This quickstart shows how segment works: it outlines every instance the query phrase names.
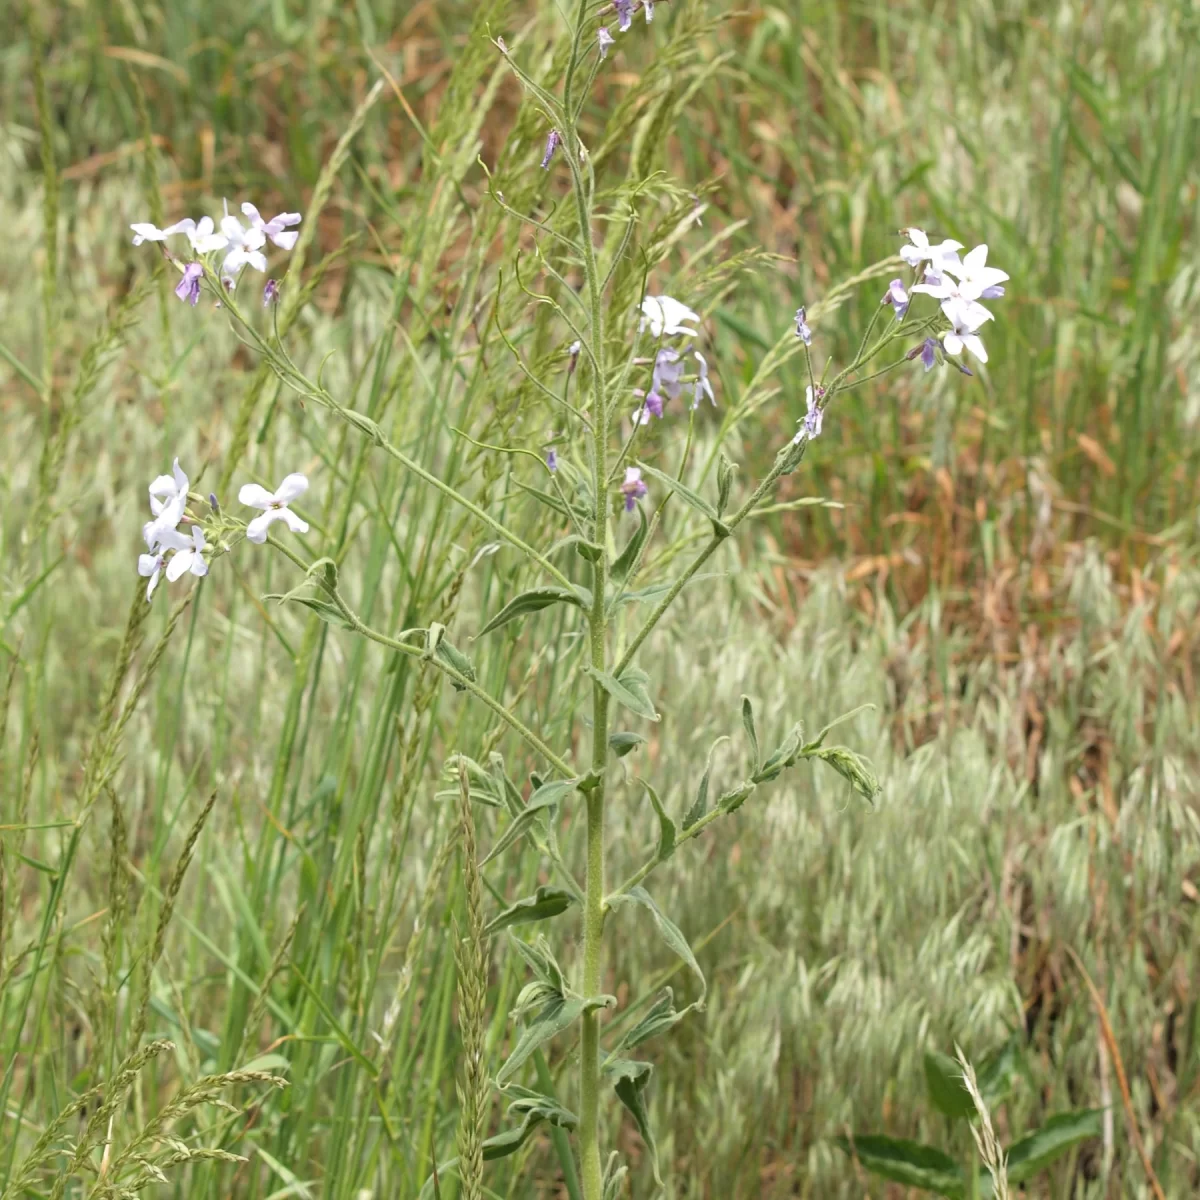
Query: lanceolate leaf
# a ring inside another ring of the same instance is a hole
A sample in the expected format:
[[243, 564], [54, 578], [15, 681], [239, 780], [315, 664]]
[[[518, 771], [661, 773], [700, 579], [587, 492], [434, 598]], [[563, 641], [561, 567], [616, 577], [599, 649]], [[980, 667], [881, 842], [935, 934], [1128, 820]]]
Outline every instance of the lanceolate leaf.
[[657, 721], [661, 719], [649, 698], [647, 689], [648, 677], [638, 668], [628, 666], [619, 681], [609, 673], [589, 666], [586, 671], [611, 697], [631, 711], [650, 720]]
[[576, 787], [578, 779], [552, 781], [537, 789], [530, 798], [529, 802], [511, 822], [480, 864], [485, 865], [527, 833], [542, 813], [553, 808]]
[[954, 1200], [963, 1200], [965, 1189], [962, 1169], [952, 1158], [934, 1147], [911, 1141], [878, 1135], [855, 1136], [852, 1142], [844, 1136], [833, 1139], [843, 1151], [856, 1157], [866, 1169], [887, 1179], [936, 1193]]
[[660, 827], [659, 840], [657, 850], [657, 861], [662, 862], [667, 860], [673, 853], [676, 847], [677, 832], [675, 824], [671, 817], [667, 814], [654, 788], [643, 781], [645, 787], [658, 818]]
[[681, 1012], [675, 1009], [673, 1001], [673, 990], [666, 986], [643, 1017], [622, 1037], [609, 1057], [619, 1057], [621, 1053], [662, 1034], [679, 1022], [690, 1010], [690, 1006]]
[[1023, 1137], [1008, 1149], [1008, 1180], [1014, 1184], [1020, 1184], [1032, 1178], [1079, 1142], [1102, 1136], [1103, 1108], [1065, 1112], [1052, 1117], [1039, 1129]]
[[757, 773], [761, 763], [761, 756], [754, 718], [752, 702], [748, 696], [742, 695], [742, 720], [751, 746], [753, 767], [753, 772]]
[[689, 829], [699, 821], [706, 813], [708, 809], [708, 793], [714, 755], [718, 747], [730, 739], [724, 735], [717, 738], [710, 748], [706, 763], [706, 767], [698, 788], [696, 799], [684, 817], [683, 826], [685, 831]]
[[659, 1172], [656, 1142], [650, 1125], [645, 1096], [653, 1071], [652, 1064], [621, 1059], [612, 1059], [605, 1065], [605, 1074], [613, 1080], [617, 1096], [633, 1116], [650, 1158], [655, 1182], [661, 1189], [663, 1185]]
[[614, 589], [619, 592], [637, 559], [648, 532], [648, 523], [643, 509], [640, 505], [637, 510], [640, 524], [619, 556], [611, 563], [610, 574]]
[[661, 911], [656, 903], [643, 887], [638, 886], [625, 893], [613, 896], [610, 901], [611, 905], [636, 904], [645, 908], [651, 915], [661, 938], [668, 946], [688, 967], [698, 982], [701, 989], [701, 996], [692, 1007], [702, 1008], [707, 986], [705, 978], [685, 937], [676, 925]]
[[514, 1153], [527, 1139], [535, 1127], [543, 1121], [572, 1131], [578, 1126], [578, 1118], [554, 1099], [511, 1084], [506, 1090], [506, 1094], [515, 1094], [519, 1097], [508, 1107], [509, 1117], [523, 1116], [520, 1126], [489, 1138], [483, 1144], [483, 1156], [486, 1161], [492, 1161]]
[[539, 1046], [567, 1029], [578, 1020], [584, 1009], [585, 1000], [577, 998], [555, 998], [543, 1008], [538, 1017], [526, 1027], [508, 1059], [497, 1073], [496, 1080], [501, 1086], [507, 1082]]
[[573, 896], [563, 889], [552, 886], [539, 886], [534, 895], [517, 901], [497, 915], [485, 926], [484, 933], [489, 936], [511, 926], [545, 920], [561, 914], [573, 903]]
[[975, 1106], [965, 1085], [961, 1066], [954, 1058], [935, 1052], [927, 1052], [924, 1056], [924, 1069], [928, 1095], [934, 1106], [946, 1116], [956, 1119], [973, 1118], [976, 1113]]
[[590, 604], [590, 597], [584, 597], [585, 589], [569, 589], [558, 587], [547, 586], [534, 589], [520, 594], [503, 607], [475, 636], [480, 637], [518, 618], [541, 610], [557, 603], [564, 603], [583, 608]]
[[715, 507], [693, 490], [664, 472], [639, 462], [642, 471], [676, 494], [690, 507], [715, 523], [720, 521]]

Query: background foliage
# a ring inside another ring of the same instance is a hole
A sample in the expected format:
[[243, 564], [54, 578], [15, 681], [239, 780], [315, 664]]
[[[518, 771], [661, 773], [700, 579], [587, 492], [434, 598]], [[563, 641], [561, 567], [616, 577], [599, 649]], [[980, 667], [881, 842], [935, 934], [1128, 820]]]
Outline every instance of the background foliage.
[[[872, 700], [847, 733], [886, 781], [877, 812], [861, 812], [831, 774], [791, 774], [754, 797], [729, 835], [676, 857], [656, 882], [711, 981], [707, 1009], [657, 1045], [653, 1119], [672, 1196], [879, 1196], [832, 1141], [849, 1129], [930, 1140], [966, 1160], [971, 1140], [927, 1109], [922, 1056], [960, 1043], [976, 1061], [1017, 1032], [1025, 1071], [995, 1117], [1001, 1142], [1064, 1108], [1111, 1106], [1111, 1128], [1028, 1188], [1046, 1196], [1151, 1195], [1129, 1137], [1114, 1064], [1069, 946], [1098, 983], [1129, 1083], [1130, 1107], [1166, 1196], [1200, 1189], [1200, 854], [1196, 780], [1198, 315], [1197, 16], [1189, 3], [792, 4], [736, 13], [674, 0], [621, 40], [598, 94], [623, 120], [597, 152], [632, 172], [662, 168], [703, 195], [703, 226], [682, 233], [655, 285], [704, 310], [721, 410], [698, 434], [709, 442], [795, 307], [891, 251], [904, 223], [986, 241], [1013, 279], [986, 377], [894, 376], [842, 399], [784, 499], [834, 499], [759, 523], [647, 648], [664, 718], [613, 806], [630, 868], [655, 830], [637, 775], [653, 780], [673, 813], [689, 806], [713, 737], [737, 730], [739, 694], [755, 696], [763, 742]], [[178, 1195], [413, 1195], [455, 1144], [457, 1034], [450, 921], [463, 922], [462, 880], [446, 851], [458, 817], [445, 755], [503, 749], [517, 778], [522, 753], [435, 679], [258, 599], [291, 586], [267, 560], [237, 556], [198, 591], [112, 753], [113, 787], [89, 797], [88, 752], [129, 614], [145, 481], [179, 452], [215, 488], [245, 441], [239, 474], [273, 482], [298, 466], [314, 479], [309, 517], [362, 612], [389, 629], [441, 619], [464, 644], [524, 570], [403, 473], [273, 387], [219, 322], [177, 304], [128, 247], [127, 222], [195, 210], [215, 196], [308, 212], [319, 174], [374, 77], [390, 78], [339, 173], [308, 258], [315, 285], [292, 342], [323, 378], [445, 479], [469, 481], [518, 528], [540, 521], [511, 473], [452, 432], [539, 449], [554, 430], [488, 323], [496, 307], [530, 359], [561, 371], [560, 330], [497, 281], [520, 238], [484, 202], [480, 156], [515, 207], [552, 206], [556, 181], [536, 168], [545, 131], [498, 68], [489, 29], [548, 66], [562, 47], [552, 5], [92, 1], [14, 12], [0, 57], [0, 420], [0, 685], [0, 785], [5, 907], [0, 929], [1, 1180], [73, 1097], [101, 1081], [136, 1029], [140, 971], [150, 991], [146, 1033], [176, 1043], [138, 1074], [119, 1120], [135, 1130], [200, 1076], [253, 1063], [289, 1086], [235, 1083], [236, 1119], [200, 1099], [180, 1131], [247, 1162], [182, 1161], [167, 1172]], [[547, 615], [478, 643], [476, 661], [489, 688], [523, 689], [553, 743], [573, 716], [560, 628]], [[744, 472], [757, 473], [804, 409], [798, 364], [767, 403], [736, 415]], [[497, 1195], [551, 1195], [566, 1186], [550, 1134], [487, 1175]], [[631, 923], [613, 977], [693, 986]], [[521, 978], [510, 956], [492, 956], [489, 1055], [497, 1061]], [[874, 302], [868, 292], [817, 327], [827, 346], [852, 349]], [[539, 883], [533, 855], [489, 883], [510, 900]], [[156, 604], [130, 672], [144, 671], [169, 614]], [[635, 1131], [621, 1134], [640, 1196], [650, 1175]], [[190, 828], [216, 794], [186, 875], [176, 871]], [[738, 275], [716, 268], [757, 247], [777, 255]], [[733, 750], [713, 770], [737, 775]]]

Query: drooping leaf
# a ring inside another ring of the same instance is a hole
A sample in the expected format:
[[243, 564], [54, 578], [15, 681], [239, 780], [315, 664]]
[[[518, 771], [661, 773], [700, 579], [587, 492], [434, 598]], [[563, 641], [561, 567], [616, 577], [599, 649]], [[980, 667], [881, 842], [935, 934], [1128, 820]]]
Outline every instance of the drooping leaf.
[[529, 832], [538, 818], [548, 810], [552, 809], [578, 785], [578, 778], [553, 781], [537, 789], [531, 796], [528, 803], [510, 823], [479, 865], [484, 866], [520, 838]]
[[475, 636], [480, 637], [520, 617], [540, 611], [554, 604], [563, 603], [582, 608], [590, 605], [590, 597], [585, 601], [582, 594], [586, 589], [572, 589], [550, 586], [544, 586], [521, 593], [515, 597], [498, 612]]
[[752, 703], [749, 696], [742, 695], [742, 719], [751, 747], [753, 767], [753, 773], [757, 773], [761, 764], [761, 756], [754, 718]]
[[935, 1052], [927, 1051], [924, 1056], [924, 1070], [928, 1095], [933, 1105], [945, 1115], [953, 1119], [969, 1119], [976, 1115], [975, 1105], [965, 1085], [961, 1066], [954, 1058]]
[[623, 1035], [609, 1057], [618, 1057], [624, 1052], [667, 1031], [686, 1016], [691, 1007], [681, 1012], [675, 1009], [673, 1001], [673, 990], [666, 986], [642, 1018]]
[[624, 757], [639, 745], [647, 743], [648, 739], [642, 735], [634, 732], [619, 732], [609, 735], [609, 746], [618, 757]]
[[504, 1085], [526, 1061], [538, 1047], [568, 1028], [578, 1020], [584, 1009], [585, 1001], [577, 997], [572, 998], [556, 997], [544, 1006], [538, 1016], [527, 1025], [508, 1059], [497, 1073], [496, 1080], [499, 1085]]
[[294, 593], [284, 594], [270, 594], [263, 597], [264, 601], [290, 602], [302, 605], [315, 613], [325, 622], [339, 628], [346, 629], [354, 628], [337, 606], [330, 601], [314, 596], [299, 595]]
[[544, 885], [538, 887], [534, 895], [518, 900], [495, 916], [484, 928], [484, 934], [490, 936], [508, 927], [550, 919], [564, 912], [574, 901], [572, 894], [558, 887]]
[[660, 717], [649, 698], [648, 689], [649, 677], [638, 668], [630, 666], [626, 668], [619, 680], [609, 673], [590, 666], [584, 669], [613, 699], [631, 711], [652, 721], [658, 721]]
[[662, 862], [671, 857], [676, 847], [677, 831], [674, 821], [666, 812], [656, 791], [650, 784], [643, 781], [645, 787], [658, 818], [660, 828], [657, 852], [657, 861]]
[[710, 748], [706, 763], [706, 767], [698, 787], [696, 799], [684, 817], [683, 827], [686, 832], [706, 814], [708, 807], [708, 797], [709, 785], [715, 752], [722, 743], [729, 740], [728, 736], [723, 735], [716, 739]]
[[1071, 1111], [1054, 1115], [1038, 1129], [1026, 1135], [1009, 1147], [1007, 1157], [1009, 1182], [1019, 1184], [1032, 1178], [1080, 1142], [1102, 1136], [1103, 1108]]
[[611, 1059], [605, 1066], [605, 1073], [613, 1082], [617, 1096], [633, 1117], [651, 1160], [653, 1176], [657, 1186], [661, 1188], [663, 1183], [660, 1177], [656, 1142], [650, 1125], [645, 1093], [653, 1074], [653, 1064], [622, 1059]]
[[619, 593], [640, 553], [648, 532], [648, 522], [642, 507], [638, 506], [637, 510], [639, 521], [639, 525], [620, 554], [611, 565], [609, 571], [614, 590]]
[[864, 1168], [887, 1179], [935, 1193], [953, 1200], [963, 1200], [965, 1191], [963, 1170], [955, 1161], [937, 1148], [912, 1141], [879, 1135], [854, 1136], [853, 1142], [842, 1136], [833, 1140], [844, 1152], [857, 1158]]
[[651, 914], [660, 937], [675, 954], [684, 962], [695, 977], [701, 989], [701, 995], [694, 1007], [702, 1007], [707, 987], [705, 978], [685, 937], [676, 925], [663, 913], [644, 887], [637, 886], [624, 893], [614, 895], [608, 902], [613, 905], [634, 904], [643, 907]]
[[804, 757], [820, 759], [829, 765], [847, 780], [856, 791], [872, 804], [882, 789], [877, 777], [864, 758], [844, 746], [821, 747], [812, 753], [806, 753]]
[[510, 943], [517, 951], [537, 978], [561, 995], [565, 992], [565, 977], [545, 937], [539, 934], [533, 943], [527, 943], [515, 935], [510, 937]]

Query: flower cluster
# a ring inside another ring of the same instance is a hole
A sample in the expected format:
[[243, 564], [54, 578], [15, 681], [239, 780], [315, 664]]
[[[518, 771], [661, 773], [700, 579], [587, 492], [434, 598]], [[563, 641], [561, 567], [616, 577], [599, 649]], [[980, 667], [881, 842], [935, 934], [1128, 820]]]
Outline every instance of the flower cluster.
[[[302, 221], [301, 213], [281, 213], [266, 221], [254, 204], [242, 203], [241, 210], [249, 222], [248, 226], [229, 212], [227, 202], [218, 228], [208, 215], [197, 221], [187, 217], [162, 230], [150, 223], [135, 223], [131, 225], [135, 247], [147, 241], [163, 243], [178, 235], [186, 235], [193, 255], [202, 256], [224, 252], [219, 268], [222, 281], [228, 289], [232, 289], [242, 268], [248, 266], [265, 274], [267, 262], [263, 249], [268, 241], [287, 252], [293, 248], [299, 235], [292, 227]], [[183, 277], [174, 291], [181, 300], [195, 306], [198, 301], [204, 273], [204, 264], [198, 260], [183, 264], [169, 255], [181, 271]], [[268, 281], [268, 289], [272, 288], [273, 281]]]
[[[193, 519], [189, 532], [181, 531], [179, 527], [185, 516], [189, 495], [189, 480], [176, 457], [171, 474], [158, 476], [149, 485], [149, 501], [152, 519], [143, 525], [143, 536], [149, 552], [139, 555], [138, 574], [148, 579], [146, 598], [150, 601], [163, 573], [171, 583], [189, 573], [198, 577], [207, 575], [212, 554], [203, 528]], [[256, 484], [246, 484], [239, 490], [239, 502], [263, 512], [244, 527], [247, 540], [260, 544], [266, 541], [269, 525], [283, 519], [293, 532], [306, 533], [310, 526], [288, 507], [309, 488], [305, 475], [293, 473], [287, 476], [273, 493]], [[240, 531], [241, 522], [223, 520], [216, 497], [210, 495], [209, 501], [218, 533]]]
[[[914, 285], [909, 291], [929, 295], [939, 300], [942, 313], [951, 326], [940, 335], [945, 354], [958, 355], [965, 350], [985, 364], [988, 360], [987, 352], [977, 332], [994, 315], [979, 301], [1001, 297], [1006, 293], [1003, 284], [1010, 276], [1002, 270], [987, 266], [988, 246], [982, 243], [960, 258], [961, 243], [949, 239], [933, 246], [924, 231], [915, 228], [904, 230], [909, 242], [900, 249], [900, 256], [922, 275], [921, 282]], [[899, 279], [892, 281], [884, 302], [893, 304], [899, 319], [908, 310], [909, 296]], [[928, 371], [936, 359], [931, 348], [922, 347], [922, 359]]]
[[[669, 346], [661, 346], [655, 354], [650, 390], [644, 392], [635, 388], [635, 394], [643, 398], [633, 417], [635, 424], [647, 425], [652, 417], [663, 418], [665, 399], [678, 399], [684, 387], [685, 357], [690, 353], [696, 362], [696, 374], [691, 383], [693, 410], [706, 395], [715, 407], [716, 400], [709, 377], [707, 360], [703, 354], [685, 344], [679, 351]], [[656, 340], [674, 336], [699, 337], [698, 332], [684, 322], [700, 322], [700, 316], [688, 307], [668, 296], [648, 296], [642, 301], [639, 334], [648, 330]]]

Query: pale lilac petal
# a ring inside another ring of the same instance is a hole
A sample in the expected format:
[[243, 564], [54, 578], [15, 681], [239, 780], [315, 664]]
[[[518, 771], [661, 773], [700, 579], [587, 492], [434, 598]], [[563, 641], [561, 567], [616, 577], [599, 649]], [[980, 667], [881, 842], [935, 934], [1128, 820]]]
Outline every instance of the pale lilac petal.
[[259, 251], [250, 251], [245, 254], [246, 263], [253, 268], [261, 273], [265, 273], [267, 269], [267, 262], [265, 256]]
[[153, 554], [140, 554], [138, 560], [138, 572], [141, 577], [149, 577], [155, 573], [159, 568], [162, 556]]
[[280, 518], [283, 510], [277, 509], [270, 509], [252, 521], [247, 525], [246, 536], [248, 540], [260, 545], [266, 541], [268, 529], [272, 522]]
[[231, 243], [238, 244], [242, 243], [246, 236], [246, 230], [234, 215], [225, 214], [220, 223], [221, 232]]
[[297, 499], [307, 491], [310, 484], [305, 475], [298, 473], [293, 473], [286, 476], [274, 494], [273, 499], [274, 503], [287, 504]]
[[238, 494], [239, 502], [248, 506], [265, 510], [270, 509], [275, 502], [275, 496], [259, 484], [251, 483], [242, 486]]
[[179, 490], [176, 486], [174, 476], [164, 474], [155, 478], [149, 486], [149, 493], [151, 497], [160, 496], [172, 496]]
[[147, 241], [165, 241], [166, 234], [151, 223], [133, 223], [130, 227], [134, 232], [133, 245], [138, 246]]
[[962, 353], [963, 347], [963, 341], [961, 337], [953, 332], [947, 332], [943, 338], [943, 345], [947, 353], [956, 355]]
[[966, 350], [983, 363], [987, 363], [988, 357], [986, 350], [981, 340], [977, 334], [969, 333], [962, 336], [962, 343]]
[[252, 225], [256, 227], [261, 227], [265, 223], [259, 211], [256, 206], [248, 202], [244, 202], [241, 206], [242, 213], [250, 219]]
[[282, 508], [277, 511], [279, 515], [287, 524], [290, 530], [295, 533], [306, 533], [309, 529], [309, 524], [288, 508]]
[[295, 231], [281, 231], [271, 235], [271, 239], [277, 247], [290, 251], [294, 246], [299, 237], [299, 233]]
[[166, 575], [169, 582], [175, 582], [190, 569], [195, 555], [195, 550], [182, 550], [174, 554], [167, 564], [166, 569]]

